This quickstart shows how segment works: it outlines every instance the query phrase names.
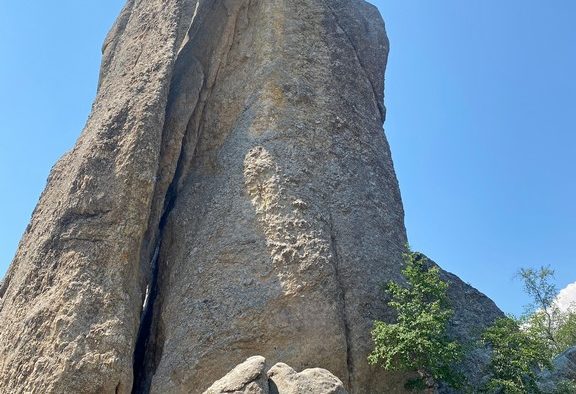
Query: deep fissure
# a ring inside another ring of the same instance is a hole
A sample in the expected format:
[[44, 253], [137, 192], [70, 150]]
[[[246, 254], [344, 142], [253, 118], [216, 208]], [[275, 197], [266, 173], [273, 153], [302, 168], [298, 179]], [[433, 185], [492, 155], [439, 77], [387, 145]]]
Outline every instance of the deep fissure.
[[[133, 359], [133, 394], [148, 394], [157, 363], [156, 354], [161, 350], [156, 335], [157, 327], [153, 326], [156, 322], [154, 314], [159, 293], [160, 263], [160, 251], [165, 229], [170, 215], [176, 203], [179, 185], [185, 171], [185, 162], [187, 158], [189, 124], [197, 108], [196, 101], [191, 112], [179, 146], [180, 150], [174, 175], [167, 189], [163, 204], [163, 209], [159, 220], [154, 252], [150, 262], [152, 268], [146, 292], [147, 292], [143, 307]], [[166, 110], [167, 115], [170, 111], [170, 105], [174, 103], [169, 98]], [[174, 76], [170, 91], [174, 91], [173, 83], [179, 79]]]
[[[232, 20], [232, 26], [230, 35], [222, 39], [229, 42], [226, 46], [222, 57], [215, 67], [213, 79], [209, 78], [200, 70], [201, 78], [197, 97], [186, 104], [191, 108], [179, 148], [179, 152], [176, 168], [165, 195], [162, 212], [158, 224], [158, 231], [154, 241], [154, 251], [149, 261], [151, 269], [140, 321], [133, 357], [133, 394], [146, 394], [150, 392], [153, 377], [157, 368], [163, 345], [163, 340], [158, 337], [160, 332], [158, 315], [160, 307], [158, 304], [162, 271], [161, 248], [165, 229], [172, 211], [176, 203], [181, 179], [188, 173], [187, 163], [195, 156], [199, 134], [201, 133], [206, 103], [211, 95], [213, 87], [220, 73], [220, 69], [226, 62], [227, 57], [233, 45], [239, 12], [236, 12]], [[188, 66], [176, 72], [172, 77], [168, 98], [165, 123], [167, 122], [172, 105], [178, 105], [178, 95], [182, 93], [180, 87], [175, 85], [180, 83], [180, 72], [194, 72], [192, 68]], [[185, 54], [185, 46], [191, 45], [191, 38], [180, 50], [175, 61], [175, 65], [181, 61], [185, 61], [191, 64], [200, 64], [193, 54]], [[193, 119], [199, 119], [198, 124], [191, 128]], [[188, 34], [189, 38], [193, 27], [191, 23]], [[192, 158], [187, 155], [192, 150]], [[194, 14], [196, 18], [197, 9]], [[194, 133], [195, 137], [191, 138]]]
[[[157, 343], [152, 338], [154, 331], [154, 311], [159, 293], [160, 249], [164, 230], [169, 216], [175, 204], [177, 195], [176, 191], [179, 175], [177, 170], [166, 195], [163, 213], [160, 219], [158, 235], [152, 258], [150, 262], [152, 268], [150, 277], [146, 291], [146, 295], [141, 316], [137, 339], [134, 350], [133, 363], [133, 383], [132, 394], [138, 394], [149, 393], [151, 381], [154, 373], [155, 365], [150, 364], [151, 361], [148, 356], [154, 354]], [[182, 155], [181, 153], [178, 166], [179, 168]]]
[[139, 393], [148, 392], [144, 386], [146, 379], [146, 356], [149, 338], [152, 330], [153, 312], [155, 302], [158, 292], [157, 279], [158, 281], [158, 267], [159, 243], [156, 246], [152, 263], [152, 270], [151, 279], [145, 292], [147, 292], [140, 321], [140, 325], [134, 352], [133, 371], [134, 377], [132, 393]]
[[[174, 174], [166, 191], [161, 214], [158, 224], [158, 231], [156, 236], [153, 256], [150, 260], [151, 270], [142, 311], [138, 333], [133, 355], [133, 379], [132, 394], [144, 394], [149, 393], [152, 381], [162, 350], [163, 345], [162, 341], [158, 336], [158, 317], [154, 315], [160, 308], [157, 304], [159, 293], [160, 265], [160, 251], [165, 229], [170, 215], [176, 203], [178, 188], [185, 169], [186, 154], [189, 143], [188, 136], [190, 123], [197, 109], [200, 92], [204, 87], [203, 76], [194, 103], [187, 102], [190, 108], [179, 145], [179, 153]], [[175, 84], [179, 84], [181, 75], [175, 73], [172, 78], [165, 111], [165, 129], [170, 121], [169, 117], [173, 105], [178, 105], [180, 90]], [[182, 46], [175, 60], [174, 69], [176, 69], [183, 51], [186, 46]], [[198, 6], [198, 2], [188, 29], [188, 36], [192, 27], [192, 23], [196, 16]], [[163, 133], [163, 138], [169, 139], [166, 128]], [[163, 146], [167, 145], [170, 141], [163, 141]]]
[[[158, 360], [157, 353], [161, 352], [162, 345], [155, 337], [158, 329], [154, 314], [159, 293], [160, 261], [160, 250], [165, 228], [171, 212], [175, 205], [180, 182], [186, 171], [186, 161], [191, 159], [187, 155], [191, 141], [197, 141], [198, 134], [202, 126], [200, 121], [196, 126], [194, 131], [189, 128], [198, 111], [202, 120], [207, 98], [201, 99], [203, 89], [208, 91], [206, 96], [210, 96], [212, 84], [207, 84], [203, 73], [198, 94], [193, 102], [187, 102], [191, 109], [180, 144], [180, 150], [174, 175], [167, 190], [162, 213], [158, 226], [158, 232], [154, 254], [150, 262], [152, 269], [151, 277], [149, 281], [147, 299], [143, 309], [134, 353], [133, 370], [134, 380], [132, 394], [149, 394], [153, 376], [157, 367]], [[170, 97], [174, 91], [177, 96], [181, 91], [174, 85], [180, 83], [181, 75], [173, 74], [166, 111], [166, 119], [171, 110], [170, 106], [178, 102], [178, 97]], [[184, 54], [185, 46], [192, 44], [188, 42], [180, 51], [174, 65], [181, 61], [180, 54], [184, 57], [193, 64], [195, 59], [193, 55], [189, 58]], [[197, 138], [188, 138], [195, 133]], [[193, 27], [191, 23], [188, 35]], [[192, 156], [194, 156], [196, 147], [194, 147]], [[197, 9], [194, 14], [195, 19]]]
[[350, 390], [352, 388], [352, 377], [354, 370], [351, 350], [351, 345], [350, 330], [347, 312], [345, 288], [340, 275], [340, 259], [337, 247], [337, 243], [334, 231], [334, 223], [331, 211], [330, 213], [329, 218], [330, 243], [333, 254], [333, 264], [335, 272], [335, 276], [336, 282], [340, 290], [341, 311], [341, 317], [343, 326], [346, 345], [346, 364], [348, 375], [347, 383]]

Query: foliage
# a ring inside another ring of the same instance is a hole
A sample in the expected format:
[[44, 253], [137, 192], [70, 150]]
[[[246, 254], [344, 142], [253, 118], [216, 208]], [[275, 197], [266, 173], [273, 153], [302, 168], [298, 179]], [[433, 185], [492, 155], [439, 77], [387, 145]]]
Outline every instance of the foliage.
[[530, 333], [523, 330], [515, 319], [511, 317], [497, 319], [494, 324], [485, 330], [482, 336], [482, 341], [492, 349], [492, 356], [488, 368], [490, 378], [483, 389], [488, 392], [510, 394], [523, 393], [540, 393], [537, 385], [538, 377], [538, 368], [551, 368], [551, 363], [547, 351], [546, 343], [534, 337]]
[[568, 348], [576, 343], [576, 313], [572, 310], [561, 310], [555, 301], [558, 294], [558, 290], [552, 282], [554, 275], [554, 271], [549, 267], [542, 267], [536, 270], [529, 268], [524, 268], [519, 271], [519, 275], [523, 281], [524, 287], [527, 294], [532, 298], [532, 302], [527, 306], [527, 310], [522, 319], [522, 324], [531, 335], [543, 342], [546, 346], [546, 353], [551, 358], [561, 353]]
[[559, 345], [559, 349], [563, 351], [567, 349], [568, 347], [576, 345], [576, 310], [573, 308], [568, 311], [569, 312], [564, 313], [555, 331], [556, 341]]
[[397, 312], [396, 322], [392, 324], [375, 320], [372, 335], [376, 346], [368, 359], [371, 364], [377, 364], [389, 371], [416, 372], [419, 377], [406, 382], [406, 388], [416, 390], [435, 387], [438, 382], [442, 381], [456, 388], [463, 386], [464, 378], [453, 367], [462, 357], [461, 346], [455, 341], [451, 341], [446, 334], [447, 325], [453, 313], [448, 304], [447, 294], [448, 284], [440, 279], [438, 267], [432, 266], [426, 258], [409, 250], [404, 255], [405, 267], [402, 272], [406, 281], [404, 285], [392, 281], [387, 284], [386, 291], [390, 298], [388, 305]]
[[[552, 359], [557, 355], [576, 343], [576, 315], [573, 310], [564, 311], [560, 309], [556, 302], [558, 291], [553, 282], [554, 271], [547, 266], [538, 269], [524, 268], [518, 271], [526, 292], [531, 298], [531, 303], [527, 306], [525, 314], [518, 320], [511, 317], [498, 320], [484, 332], [482, 339], [484, 343], [490, 345], [493, 351], [491, 361], [488, 367], [490, 378], [484, 388], [487, 392], [520, 393], [539, 393], [538, 385], [538, 370], [552, 368]], [[573, 382], [563, 381], [558, 383], [555, 393], [572, 393], [576, 392]]]
[[556, 387], [552, 393], [553, 394], [572, 394], [576, 393], [576, 382], [575, 382], [565, 379], [557, 383]]

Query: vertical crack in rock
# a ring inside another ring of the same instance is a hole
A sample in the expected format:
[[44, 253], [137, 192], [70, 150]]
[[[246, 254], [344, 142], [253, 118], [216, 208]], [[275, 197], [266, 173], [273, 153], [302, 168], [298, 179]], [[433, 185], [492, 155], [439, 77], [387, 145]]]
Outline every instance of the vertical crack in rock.
[[[196, 110], [200, 94], [204, 84], [204, 76], [201, 65], [197, 62], [191, 54], [189, 45], [184, 44], [176, 60], [169, 94], [163, 138], [163, 145], [158, 173], [159, 183], [155, 200], [157, 206], [162, 205], [162, 210], [158, 219], [158, 214], [152, 216], [158, 224], [156, 230], [150, 232], [149, 237], [154, 246], [152, 257], [146, 261], [151, 266], [137, 339], [134, 351], [133, 368], [134, 379], [132, 393], [148, 393], [155, 367], [155, 361], [151, 358], [157, 353], [159, 344], [155, 337], [155, 318], [154, 313], [157, 308], [157, 301], [159, 294], [160, 258], [160, 250], [166, 225], [170, 214], [176, 202], [179, 184], [184, 175], [185, 162], [191, 160], [187, 155], [190, 144], [195, 145], [197, 138], [189, 138], [190, 131], [188, 126]], [[157, 199], [165, 192], [163, 199]], [[170, 173], [174, 174], [170, 180]], [[172, 159], [177, 156], [177, 160]], [[176, 165], [172, 164], [175, 160]]]
[[[189, 144], [195, 145], [196, 138], [187, 138], [190, 132], [188, 125], [197, 107], [199, 92], [204, 82], [197, 88], [197, 93], [193, 99], [182, 99], [182, 96], [176, 98], [171, 104], [179, 103], [180, 106], [187, 106], [190, 113], [187, 117], [188, 121], [184, 123], [185, 131], [179, 145], [179, 154], [174, 175], [164, 197], [162, 213], [159, 220], [153, 256], [150, 260], [151, 270], [142, 311], [140, 325], [134, 352], [134, 380], [132, 393], [149, 393], [151, 382], [156, 366], [156, 354], [161, 353], [162, 342], [157, 339], [157, 328], [158, 318], [155, 314], [159, 309], [157, 304], [160, 286], [159, 281], [161, 270], [160, 252], [164, 235], [164, 231], [170, 215], [176, 203], [179, 185], [185, 174], [186, 161], [190, 160], [186, 153], [190, 150]], [[172, 106], [167, 111], [167, 125], [171, 128], [170, 115]], [[180, 83], [181, 76], [175, 75], [173, 82]]]
[[152, 260], [152, 274], [146, 290], [146, 294], [141, 317], [139, 330], [134, 352], [134, 379], [132, 393], [143, 393], [148, 391], [146, 383], [148, 379], [146, 378], [147, 369], [146, 356], [149, 339], [152, 328], [152, 321], [154, 306], [158, 292], [158, 267], [159, 245], [157, 245]]
[[[133, 371], [134, 377], [132, 393], [148, 393], [162, 352], [163, 344], [159, 334], [160, 289], [163, 263], [161, 249], [170, 215], [176, 203], [179, 189], [189, 171], [203, 125], [205, 108], [221, 69], [225, 62], [232, 46], [240, 7], [236, 5], [233, 11], [228, 10], [232, 28], [224, 31], [222, 39], [208, 42], [208, 54], [198, 59], [196, 52], [202, 52], [196, 39], [203, 39], [203, 29], [211, 30], [210, 21], [204, 21], [205, 15], [200, 16], [198, 23], [194, 23], [199, 13], [199, 1], [195, 8], [187, 35], [175, 62], [166, 111], [163, 135], [163, 144], [158, 172], [159, 185], [156, 191], [155, 206], [162, 205], [161, 215], [153, 213], [147, 242], [153, 242], [154, 247], [151, 259], [144, 254], [145, 261], [151, 268], [134, 352]], [[218, 50], [217, 41], [224, 44], [223, 50], [212, 65], [213, 52]], [[164, 189], [166, 194], [161, 200]], [[155, 221], [159, 225], [154, 229]], [[174, 170], [173, 162], [177, 163]]]
[[340, 276], [340, 260], [337, 247], [337, 243], [333, 226], [333, 219], [331, 211], [329, 215], [330, 246], [333, 254], [332, 259], [335, 273], [336, 281], [340, 291], [341, 311], [340, 310], [346, 344], [346, 364], [348, 372], [347, 381], [347, 386], [349, 390], [352, 390], [352, 378], [354, 370], [351, 345], [350, 330], [347, 311], [345, 288]]
[[[155, 368], [155, 360], [150, 358], [157, 353], [159, 344], [155, 337], [155, 318], [154, 313], [157, 308], [156, 302], [159, 295], [160, 257], [160, 250], [166, 225], [177, 198], [179, 184], [184, 175], [185, 162], [190, 159], [187, 155], [190, 143], [195, 144], [196, 138], [188, 138], [189, 131], [188, 126], [197, 106], [200, 91], [203, 85], [204, 76], [198, 68], [190, 67], [187, 83], [182, 81], [186, 76], [176, 73], [173, 78], [170, 96], [174, 95], [174, 98], [170, 100], [167, 109], [165, 133], [169, 135], [164, 144], [170, 144], [170, 138], [172, 134], [182, 135], [176, 148], [179, 152], [175, 171], [166, 192], [155, 238], [153, 255], [149, 262], [151, 270], [146, 292], [137, 339], [134, 351], [134, 372], [133, 393], [148, 393]], [[178, 122], [177, 115], [182, 115], [186, 121]], [[181, 59], [180, 54], [175, 68], [178, 72], [178, 64]], [[181, 111], [186, 111], [189, 113], [184, 116]], [[179, 128], [185, 131], [181, 131], [174, 128]], [[191, 91], [196, 94], [190, 95]]]

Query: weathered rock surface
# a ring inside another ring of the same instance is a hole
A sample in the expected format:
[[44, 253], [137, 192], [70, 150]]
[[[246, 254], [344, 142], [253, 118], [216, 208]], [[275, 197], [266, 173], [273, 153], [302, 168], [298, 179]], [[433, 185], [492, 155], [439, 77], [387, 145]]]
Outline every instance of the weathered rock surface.
[[[400, 196], [382, 126], [382, 86], [387, 47], [383, 24], [375, 8], [362, 1], [316, 1], [236, 2], [231, 10], [224, 3], [214, 2], [210, 13], [199, 13], [197, 33], [189, 39], [191, 55], [200, 60], [203, 53], [196, 54], [208, 35], [222, 38], [225, 54], [202, 61], [205, 75], [218, 68], [218, 78], [206, 90], [201, 113], [189, 123], [187, 152], [191, 152], [188, 168], [181, 172], [178, 194], [164, 231], [160, 256], [159, 296], [154, 328], [159, 363], [151, 368], [153, 392], [195, 390], [195, 382], [215, 380], [234, 365], [252, 354], [261, 354], [272, 363], [283, 361], [300, 370], [312, 365], [324, 367], [365, 393], [380, 377], [367, 366], [372, 318], [385, 314], [378, 291], [381, 282], [398, 274], [400, 253], [406, 240]], [[224, 25], [217, 34], [209, 33], [219, 25]], [[367, 41], [358, 47], [354, 41]]]
[[[209, 385], [247, 357], [259, 353], [272, 363], [282, 361], [299, 370], [314, 366], [332, 370], [352, 393], [401, 391], [402, 379], [370, 367], [365, 359], [371, 348], [370, 331], [373, 320], [393, 318], [382, 301], [381, 284], [399, 278], [406, 239], [400, 194], [382, 124], [384, 120], [383, 87], [388, 44], [383, 23], [375, 7], [361, 0], [287, 0], [280, 2], [257, 0], [129, 0], [104, 44], [99, 89], [92, 115], [74, 149], [56, 164], [0, 291], [0, 392], [125, 393], [129, 392], [202, 393]], [[494, 306], [459, 281], [451, 293], [462, 321], [455, 326], [455, 333], [467, 337], [476, 320], [480, 327]]]
[[555, 359], [553, 363], [554, 367], [554, 374], [559, 378], [571, 380], [576, 382], [576, 346], [575, 346], [568, 349], [558, 356]]
[[544, 392], [554, 392], [558, 385], [565, 381], [573, 382], [571, 383], [576, 387], [576, 346], [575, 346], [568, 349], [556, 357], [553, 361], [553, 369], [549, 371], [547, 369], [541, 373], [541, 380], [540, 385]]
[[237, 366], [225, 376], [221, 379], [215, 382], [204, 394], [221, 394], [225, 393], [250, 394], [269, 394], [269, 383], [266, 371], [266, 361], [264, 357], [258, 356], [253, 356]]
[[284, 363], [277, 363], [266, 374], [266, 361], [264, 357], [258, 356], [253, 356], [237, 366], [224, 377], [216, 382], [202, 394], [223, 394], [227, 393], [244, 394], [330, 394], [348, 394], [340, 380], [327, 370], [319, 368], [307, 369], [299, 373]]
[[268, 372], [268, 376], [270, 380], [270, 394], [304, 394], [308, 393], [325, 394], [348, 394], [343, 384], [340, 380], [327, 370], [319, 368], [311, 368], [298, 373], [289, 366], [283, 363], [276, 363]]
[[159, 167], [168, 178], [176, 165], [165, 158], [170, 156], [170, 140], [163, 133], [167, 99], [175, 55], [180, 44], [182, 26], [189, 27], [190, 17], [185, 14], [185, 2], [178, 0], [129, 0], [105, 44], [99, 91], [86, 127], [72, 151], [66, 154], [54, 167], [0, 291], [0, 393], [30, 392], [120, 393], [131, 391], [133, 376], [133, 355], [149, 266], [147, 251], [154, 240], [157, 218], [152, 214], [162, 205], [163, 185], [158, 181]]

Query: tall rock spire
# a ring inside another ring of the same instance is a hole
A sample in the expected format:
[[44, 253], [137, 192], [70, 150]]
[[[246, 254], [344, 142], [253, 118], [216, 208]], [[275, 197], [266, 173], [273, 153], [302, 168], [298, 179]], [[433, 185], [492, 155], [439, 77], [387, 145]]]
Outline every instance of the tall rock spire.
[[90, 118], [74, 149], [56, 164], [0, 291], [0, 392], [199, 393], [245, 358], [259, 353], [272, 363], [283, 361], [298, 369], [322, 366], [337, 375], [352, 393], [388, 392], [402, 386], [399, 379], [367, 365], [372, 320], [392, 318], [381, 299], [381, 284], [399, 278], [406, 236], [400, 195], [389, 148], [382, 127], [385, 116], [383, 89], [388, 46], [383, 22], [376, 8], [362, 0], [129, 0], [106, 40], [97, 98]]
[[318, 365], [331, 370], [359, 392], [369, 390], [377, 375], [368, 368], [366, 357], [370, 343], [369, 333], [373, 317], [382, 315], [379, 287], [399, 272], [402, 249], [406, 241], [400, 195], [383, 130], [383, 75], [388, 48], [383, 23], [376, 8], [362, 1], [315, 1], [257, 2], [211, 2], [209, 8], [200, 7], [176, 62], [171, 95], [167, 124], [180, 120], [184, 109], [189, 120], [172, 189], [170, 211], [161, 230], [156, 301], [145, 359], [152, 360], [141, 374], [151, 379], [152, 392], [189, 391], [200, 380], [216, 380], [237, 363], [254, 354], [263, 354], [270, 362], [283, 361], [297, 368]]

